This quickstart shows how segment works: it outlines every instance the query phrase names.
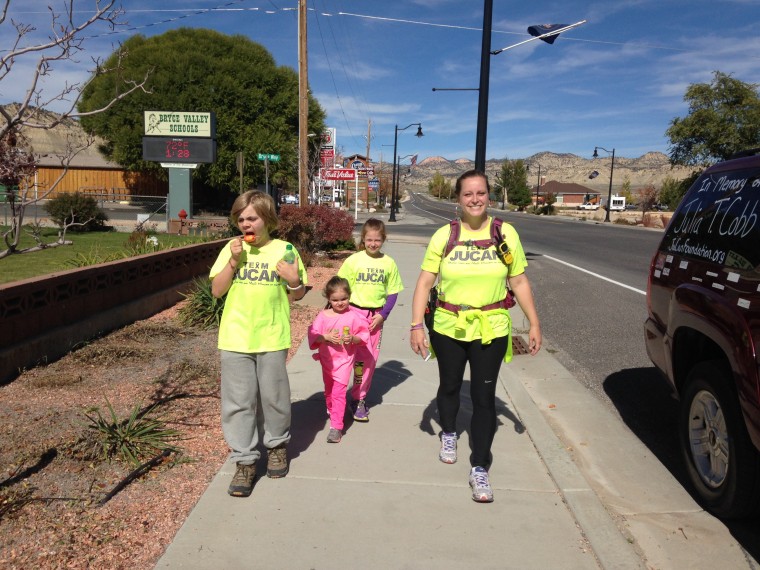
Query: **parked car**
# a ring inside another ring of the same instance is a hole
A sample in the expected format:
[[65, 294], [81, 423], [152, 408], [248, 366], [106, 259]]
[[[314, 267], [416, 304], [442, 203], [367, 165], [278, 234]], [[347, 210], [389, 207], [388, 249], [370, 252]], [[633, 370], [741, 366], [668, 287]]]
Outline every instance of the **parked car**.
[[578, 210], [598, 210], [599, 208], [599, 204], [593, 203], [582, 203], [584, 204], [579, 204], [577, 207]]
[[294, 195], [285, 195], [283, 198], [283, 203], [286, 204], [298, 204], [299, 200], [298, 196]]
[[667, 378], [680, 400], [678, 424], [680, 446], [689, 479], [705, 507], [718, 516], [731, 518], [760, 515], [760, 389], [758, 344], [760, 339], [760, 159], [760, 148], [752, 155], [716, 164], [705, 171], [688, 191], [674, 213], [651, 263], [647, 291], [648, 317], [645, 324], [645, 342], [650, 359]]

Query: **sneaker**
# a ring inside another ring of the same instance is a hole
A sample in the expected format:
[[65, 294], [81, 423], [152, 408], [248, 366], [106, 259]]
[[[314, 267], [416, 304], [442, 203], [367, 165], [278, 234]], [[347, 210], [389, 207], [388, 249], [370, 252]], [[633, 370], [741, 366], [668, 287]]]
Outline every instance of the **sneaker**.
[[247, 497], [252, 493], [255, 476], [255, 464], [245, 464], [237, 463], [236, 471], [228, 489], [228, 494], [235, 497]]
[[280, 478], [286, 476], [289, 470], [286, 447], [284, 444], [268, 450], [267, 476], [270, 478]]
[[469, 483], [472, 490], [472, 499], [477, 502], [489, 503], [493, 501], [493, 493], [490, 485], [488, 473], [484, 468], [479, 466], [472, 468], [469, 478]]
[[328, 433], [327, 440], [328, 443], [338, 443], [341, 441], [342, 435], [340, 430], [333, 428], [331, 428]]
[[442, 432], [441, 437], [441, 446], [439, 454], [439, 458], [442, 463], [452, 464], [457, 461], [457, 436], [456, 432], [446, 433], [448, 432]]
[[353, 416], [354, 420], [361, 422], [368, 422], [369, 420], [368, 416], [369, 412], [365, 402], [362, 398], [357, 404]]

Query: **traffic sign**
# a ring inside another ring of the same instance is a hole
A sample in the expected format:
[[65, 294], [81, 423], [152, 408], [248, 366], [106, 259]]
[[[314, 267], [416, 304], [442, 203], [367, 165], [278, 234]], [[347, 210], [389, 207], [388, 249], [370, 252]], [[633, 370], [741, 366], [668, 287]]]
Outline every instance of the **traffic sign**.
[[271, 162], [277, 162], [281, 159], [279, 154], [268, 154], [258, 153], [257, 158], [262, 161], [267, 160]]

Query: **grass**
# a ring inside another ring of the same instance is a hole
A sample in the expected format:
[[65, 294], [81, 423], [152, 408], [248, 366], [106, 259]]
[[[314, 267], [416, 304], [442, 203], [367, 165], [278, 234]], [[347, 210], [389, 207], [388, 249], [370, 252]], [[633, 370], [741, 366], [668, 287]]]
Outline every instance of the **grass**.
[[[67, 240], [73, 241], [73, 245], [67, 245], [29, 253], [10, 255], [0, 260], [0, 284], [3, 284], [75, 268], [83, 259], [96, 258], [121, 258], [126, 252], [130, 251], [129, 240], [131, 233], [104, 232], [67, 233]], [[193, 236], [182, 236], [166, 234], [157, 234], [160, 249], [185, 245], [205, 241], [209, 238]], [[47, 227], [42, 229], [42, 240], [46, 243], [52, 243], [57, 240], [57, 228]], [[20, 248], [35, 246], [34, 240], [25, 234], [21, 237]], [[0, 233], [4, 233], [8, 228], [0, 224]], [[5, 244], [1, 243], [0, 249], [5, 249]]]

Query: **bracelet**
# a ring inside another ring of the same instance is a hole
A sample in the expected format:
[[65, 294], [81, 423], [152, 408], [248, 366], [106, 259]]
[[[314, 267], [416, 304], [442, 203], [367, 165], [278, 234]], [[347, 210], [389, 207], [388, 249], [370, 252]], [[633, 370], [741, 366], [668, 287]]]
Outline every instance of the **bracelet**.
[[303, 282], [299, 282], [299, 284], [295, 287], [291, 287], [286, 281], [286, 288], [290, 291], [294, 291], [299, 289], [303, 287]]
[[418, 323], [416, 324], [412, 324], [410, 330], [411, 331], [417, 330], [421, 330], [423, 329], [423, 325], [422, 323]]
[[228, 262], [230, 266], [234, 273], [236, 270], [236, 265], [232, 265], [232, 260], [231, 258]]

